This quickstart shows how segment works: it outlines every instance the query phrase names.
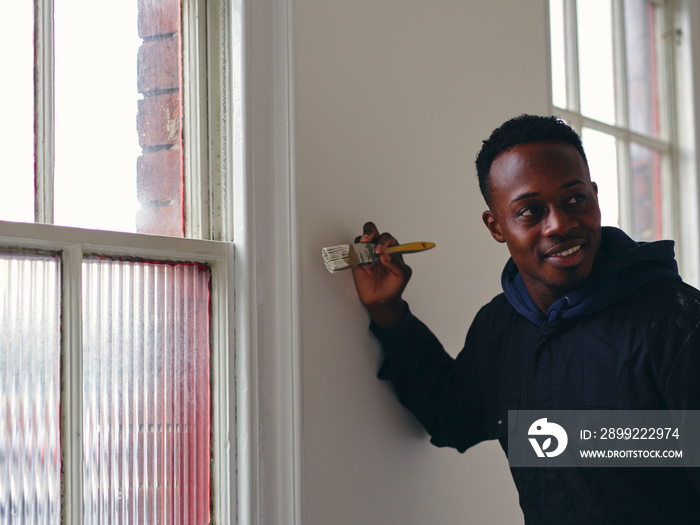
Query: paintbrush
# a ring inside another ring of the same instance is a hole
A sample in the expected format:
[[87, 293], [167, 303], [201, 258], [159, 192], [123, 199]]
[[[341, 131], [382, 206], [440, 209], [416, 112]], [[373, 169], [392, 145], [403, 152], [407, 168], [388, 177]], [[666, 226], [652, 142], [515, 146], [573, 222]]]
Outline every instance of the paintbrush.
[[[376, 244], [372, 243], [355, 243], [322, 248], [322, 255], [327, 269], [332, 273], [342, 270], [355, 267], [374, 263], [379, 260], [380, 255], [375, 253]], [[387, 247], [384, 253], [414, 253], [430, 249], [435, 247], [435, 243], [429, 242], [414, 242], [410, 243]]]

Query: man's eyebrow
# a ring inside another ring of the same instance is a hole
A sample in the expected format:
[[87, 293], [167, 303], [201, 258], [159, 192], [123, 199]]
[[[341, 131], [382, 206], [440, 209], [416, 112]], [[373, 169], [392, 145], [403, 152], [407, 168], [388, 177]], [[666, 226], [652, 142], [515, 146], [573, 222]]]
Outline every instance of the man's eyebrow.
[[566, 189], [577, 185], [584, 184], [586, 183], [584, 181], [579, 179], [575, 179], [566, 183], [561, 186], [560, 185], [560, 189]]
[[[532, 192], [528, 193], [524, 193], [518, 196], [510, 202], [513, 204], [517, 202], [528, 198], [535, 197], [539, 196], [540, 194], [536, 192]], [[576, 185], [585, 184], [584, 180], [576, 179], [563, 184], [559, 189], [562, 190], [567, 189]]]
[[525, 193], [518, 196], [510, 202], [513, 204], [521, 200], [522, 200], [533, 197], [539, 196], [541, 194], [534, 192], [530, 192], [532, 193]]

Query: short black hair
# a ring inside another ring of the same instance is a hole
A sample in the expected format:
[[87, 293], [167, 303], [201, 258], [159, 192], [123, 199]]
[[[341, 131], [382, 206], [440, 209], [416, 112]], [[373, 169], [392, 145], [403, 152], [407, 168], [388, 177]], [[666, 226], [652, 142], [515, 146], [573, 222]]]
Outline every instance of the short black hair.
[[490, 172], [492, 164], [497, 156], [516, 145], [524, 143], [540, 141], [563, 141], [575, 147], [587, 165], [587, 160], [580, 137], [577, 132], [557, 116], [542, 116], [523, 114], [507, 121], [493, 131], [488, 139], [483, 141], [482, 147], [476, 158], [476, 166], [480, 190], [487, 204], [491, 207], [491, 193]]

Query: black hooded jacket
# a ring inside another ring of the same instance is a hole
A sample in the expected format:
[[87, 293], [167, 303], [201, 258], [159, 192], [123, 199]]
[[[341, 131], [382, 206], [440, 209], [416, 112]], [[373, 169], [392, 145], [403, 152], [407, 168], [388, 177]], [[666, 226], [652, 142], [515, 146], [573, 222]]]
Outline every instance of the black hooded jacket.
[[[609, 262], [581, 288], [560, 299], [544, 314], [534, 306], [511, 259], [505, 266], [502, 281], [504, 291], [478, 312], [469, 330], [464, 347], [456, 359], [447, 354], [433, 333], [409, 311], [400, 325], [390, 331], [374, 330], [386, 355], [378, 376], [392, 382], [401, 402], [415, 414], [431, 436], [433, 445], [454, 447], [462, 452], [483, 440], [498, 439], [507, 452], [507, 410], [577, 410], [582, 409], [633, 410], [700, 410], [700, 292], [679, 280], [671, 241], [638, 244], [616, 228], [603, 228], [601, 247]], [[527, 524], [589, 524], [700, 523], [700, 475], [696, 469], [662, 468], [520, 468], [511, 469]]]

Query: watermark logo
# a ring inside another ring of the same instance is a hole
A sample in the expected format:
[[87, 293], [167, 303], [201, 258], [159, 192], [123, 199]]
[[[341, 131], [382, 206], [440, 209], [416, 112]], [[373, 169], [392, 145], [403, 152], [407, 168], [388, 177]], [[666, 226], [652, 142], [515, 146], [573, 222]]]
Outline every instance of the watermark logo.
[[[556, 457], [563, 453], [568, 443], [568, 437], [566, 432], [563, 427], [553, 422], [548, 422], [547, 418], [542, 418], [535, 421], [530, 427], [528, 433], [529, 440], [534, 450], [538, 457]], [[552, 451], [553, 441], [552, 437], [556, 442], [556, 446]], [[544, 437], [544, 441], [539, 441]]]
[[700, 467], [700, 410], [508, 410], [508, 459], [510, 467], [606, 467]]

